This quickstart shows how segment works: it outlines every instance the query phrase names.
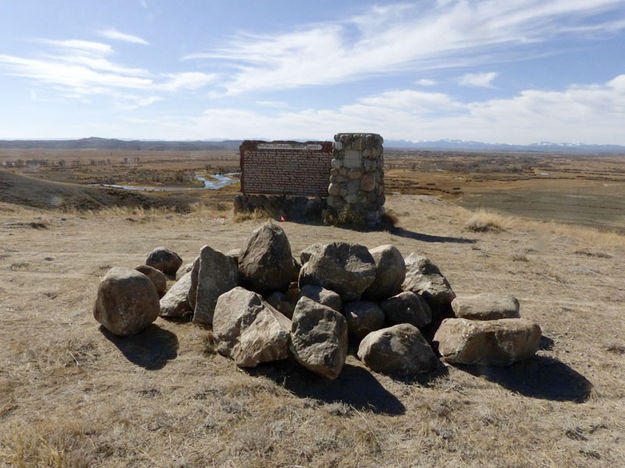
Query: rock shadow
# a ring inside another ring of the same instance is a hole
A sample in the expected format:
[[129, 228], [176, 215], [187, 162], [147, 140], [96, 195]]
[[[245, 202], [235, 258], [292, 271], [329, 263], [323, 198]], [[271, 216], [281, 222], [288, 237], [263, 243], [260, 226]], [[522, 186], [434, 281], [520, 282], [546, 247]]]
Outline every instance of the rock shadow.
[[313, 399], [328, 403], [343, 403], [349, 405], [358, 410], [368, 410], [378, 414], [401, 415], [405, 413], [406, 408], [394, 395], [384, 388], [372, 374], [362, 367], [346, 364], [338, 378], [334, 380], [329, 380], [312, 373], [290, 360], [286, 360], [262, 365], [247, 371], [250, 375], [267, 377], [300, 397]]
[[139, 334], [126, 337], [121, 337], [114, 335], [104, 327], [100, 326], [101, 333], [118, 348], [125, 357], [132, 363], [148, 370], [157, 370], [161, 369], [166, 365], [168, 361], [176, 358], [179, 345], [178, 339], [175, 334], [156, 325], [152, 324]]
[[544, 335], [542, 335], [540, 340], [539, 347], [540, 350], [545, 350], [549, 351], [553, 350], [555, 344], [553, 339], [550, 338]]
[[564, 363], [552, 357], [536, 356], [526, 361], [519, 362], [507, 367], [485, 366], [473, 366], [457, 365], [458, 368], [476, 376], [482, 376], [510, 390], [532, 398], [543, 399], [555, 401], [566, 401], [582, 403], [588, 400], [593, 387], [592, 383], [579, 373]]
[[472, 244], [478, 242], [474, 239], [470, 239], [462, 237], [452, 237], [431, 235], [407, 230], [399, 227], [393, 227], [389, 229], [390, 234], [397, 236], [429, 243], [449, 243]]

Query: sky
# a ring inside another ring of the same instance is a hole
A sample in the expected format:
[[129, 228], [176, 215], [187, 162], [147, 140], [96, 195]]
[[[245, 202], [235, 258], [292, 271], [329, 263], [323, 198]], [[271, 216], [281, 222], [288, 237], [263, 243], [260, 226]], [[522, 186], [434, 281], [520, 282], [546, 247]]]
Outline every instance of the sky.
[[351, 0], [178, 0], [0, 0], [0, 139], [99, 137], [133, 139], [189, 140], [266, 138], [331, 140], [335, 132], [377, 132], [387, 140], [427, 141], [452, 139], [514, 144], [543, 142], [625, 145], [625, 0], [422, 0], [410, 2]]

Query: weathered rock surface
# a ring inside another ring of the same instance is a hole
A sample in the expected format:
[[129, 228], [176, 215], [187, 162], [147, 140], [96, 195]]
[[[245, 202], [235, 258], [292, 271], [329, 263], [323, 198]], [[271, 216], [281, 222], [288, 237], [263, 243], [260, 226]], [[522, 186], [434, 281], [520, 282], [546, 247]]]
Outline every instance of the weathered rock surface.
[[340, 313], [333, 309], [318, 303], [306, 297], [302, 297], [297, 303], [294, 311], [291, 332], [290, 348], [296, 360], [305, 367], [318, 374], [330, 379], [336, 378], [340, 373], [345, 362], [348, 348], [348, 333], [346, 320]]
[[448, 281], [442, 274], [437, 266], [426, 257], [412, 252], [405, 260], [406, 268], [406, 276], [402, 286], [403, 291], [411, 291], [424, 297], [432, 309], [432, 312], [435, 313], [442, 309], [449, 307], [455, 295]]
[[303, 297], [307, 297], [323, 305], [330, 307], [339, 312], [342, 312], [343, 305], [341, 297], [335, 292], [316, 285], [309, 284], [303, 286], [300, 291], [299, 298]]
[[289, 242], [285, 233], [280, 227], [270, 223], [266, 223], [254, 231], [248, 239], [239, 257], [238, 263], [239, 271], [241, 275], [242, 283], [250, 289], [265, 295], [274, 291], [285, 291], [288, 287], [290, 282], [295, 280], [297, 276]]
[[263, 301], [260, 295], [239, 286], [219, 296], [216, 305], [213, 320], [213, 334], [217, 343], [217, 350], [221, 354], [232, 358], [239, 367], [254, 367], [260, 363], [284, 359], [288, 357], [288, 351], [289, 331], [291, 327], [290, 320]]
[[191, 283], [188, 294], [188, 302], [191, 309], [193, 311], [195, 310], [197, 295], [197, 291], [199, 275], [200, 261], [200, 256], [195, 258], [195, 259], [190, 270], [191, 274]]
[[226, 255], [234, 258], [238, 261], [239, 257], [241, 253], [241, 249], [239, 248], [234, 248], [236, 249], [232, 249], [226, 252]]
[[97, 297], [93, 312], [94, 318], [113, 334], [120, 336], [126, 336], [138, 333], [157, 319], [159, 312], [159, 298], [155, 286], [147, 276], [133, 269], [115, 267], [110, 269], [100, 283], [98, 288]]
[[272, 293], [265, 301], [278, 311], [284, 315], [288, 318], [292, 317], [295, 305], [289, 298], [285, 293], [279, 291]]
[[376, 264], [376, 276], [372, 285], [364, 292], [363, 297], [369, 300], [383, 300], [400, 292], [402, 284], [405, 278], [406, 270], [406, 266], [403, 257], [397, 248], [391, 245], [383, 245], [370, 250], [370, 252]]
[[432, 312], [427, 302], [420, 296], [410, 291], [405, 291], [380, 302], [380, 307], [384, 312], [386, 320], [389, 324], [395, 324], [408, 323], [420, 328], [424, 327], [430, 323], [432, 319]]
[[193, 323], [208, 326], [212, 325], [215, 306], [219, 296], [237, 286], [238, 282], [238, 270], [236, 260], [208, 246], [203, 246], [200, 251], [198, 276], [197, 281], [196, 301], [194, 310]]
[[358, 356], [368, 368], [374, 371], [398, 377], [411, 377], [417, 374], [432, 371], [440, 365], [438, 360], [430, 346], [417, 328], [410, 324], [400, 324], [372, 332], [361, 341], [358, 351]]
[[368, 301], [354, 301], [346, 304], [343, 312], [347, 322], [349, 335], [357, 340], [361, 340], [367, 335], [372, 332], [383, 328], [385, 323], [385, 314], [376, 302]]
[[373, 282], [376, 274], [375, 261], [364, 245], [341, 242], [335, 242], [323, 246], [322, 250], [312, 255], [306, 264], [302, 267], [299, 277], [300, 288], [308, 284], [318, 285], [336, 292], [340, 295], [343, 301], [355, 301], [360, 299], [362, 294]]
[[451, 318], [443, 321], [434, 337], [434, 342], [438, 344], [438, 350], [444, 360], [451, 363], [460, 364], [474, 364], [504, 366], [533, 356], [537, 350], [541, 339], [541, 329], [537, 323], [523, 319], [505, 319], [485, 321], [477, 321], [460, 318]]
[[164, 296], [166, 292], [167, 288], [167, 279], [161, 271], [154, 268], [148, 265], [138, 265], [135, 269], [145, 275], [151, 280], [155, 287], [159, 296], [159, 298]]
[[160, 300], [160, 315], [164, 317], [173, 318], [182, 318], [192, 314], [193, 310], [190, 306], [188, 300], [189, 294], [192, 284], [192, 273], [191, 271], [184, 274], [167, 292]]
[[312, 255], [322, 251], [324, 244], [322, 243], [316, 243], [307, 247], [303, 250], [300, 253], [300, 260], [302, 265], [306, 263], [310, 258]]
[[145, 263], [161, 271], [165, 274], [173, 277], [182, 264], [182, 259], [178, 254], [164, 247], [158, 247], [149, 253]]
[[520, 318], [519, 309], [519, 303], [517, 299], [510, 295], [504, 295], [488, 293], [481, 293], [481, 294], [462, 296], [457, 296], [451, 303], [454, 313], [457, 318], [464, 318], [472, 320], [494, 320], [506, 318]]

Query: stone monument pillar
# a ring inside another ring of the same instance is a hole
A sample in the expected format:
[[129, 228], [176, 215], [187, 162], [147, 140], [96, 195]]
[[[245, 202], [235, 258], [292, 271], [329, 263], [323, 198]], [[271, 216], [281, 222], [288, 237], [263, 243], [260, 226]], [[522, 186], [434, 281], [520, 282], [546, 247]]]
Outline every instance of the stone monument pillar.
[[333, 153], [333, 158], [331, 162], [330, 181], [328, 189], [327, 209], [324, 215], [324, 222], [332, 224], [346, 224], [358, 226], [375, 227], [380, 224], [384, 215], [384, 207], [385, 197], [384, 193], [383, 150], [383, 139], [379, 134], [351, 133], [340, 133], [334, 136]]

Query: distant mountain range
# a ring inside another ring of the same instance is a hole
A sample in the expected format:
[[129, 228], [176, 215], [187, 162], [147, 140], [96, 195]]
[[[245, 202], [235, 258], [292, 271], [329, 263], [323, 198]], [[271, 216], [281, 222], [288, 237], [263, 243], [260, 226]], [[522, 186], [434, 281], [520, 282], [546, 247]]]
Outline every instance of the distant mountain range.
[[[20, 149], [68, 149], [125, 150], [182, 151], [227, 150], [237, 150], [242, 140], [203, 140], [191, 141], [127, 140], [91, 137], [82, 139], [70, 140], [0, 140], [0, 149], [7, 148]], [[625, 146], [617, 145], [603, 145], [543, 142], [526, 145], [495, 144], [473, 141], [444, 139], [443, 140], [415, 142], [404, 140], [385, 140], [385, 148], [406, 149], [463, 151], [520, 152], [601, 153], [620, 153], [625, 154]]]

